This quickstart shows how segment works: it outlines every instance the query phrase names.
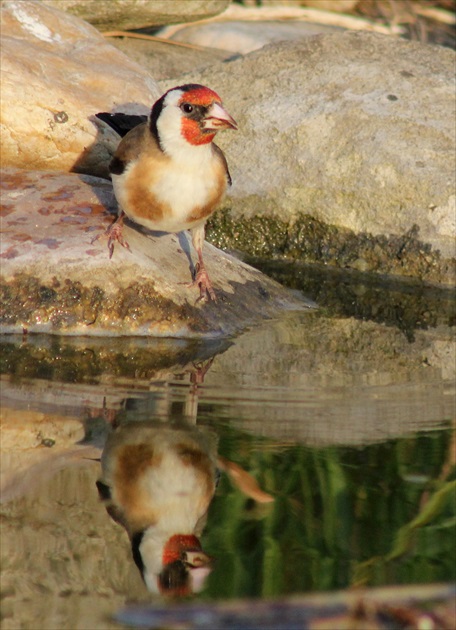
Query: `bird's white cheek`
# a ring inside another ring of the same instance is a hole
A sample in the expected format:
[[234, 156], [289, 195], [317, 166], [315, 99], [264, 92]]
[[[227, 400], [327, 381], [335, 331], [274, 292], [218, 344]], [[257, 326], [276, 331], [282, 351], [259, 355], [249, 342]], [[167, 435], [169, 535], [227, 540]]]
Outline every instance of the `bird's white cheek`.
[[176, 107], [169, 106], [164, 108], [157, 122], [157, 127], [160, 140], [160, 144], [165, 153], [174, 158], [178, 155], [181, 150], [185, 148], [188, 143], [182, 134], [182, 116], [180, 110]]

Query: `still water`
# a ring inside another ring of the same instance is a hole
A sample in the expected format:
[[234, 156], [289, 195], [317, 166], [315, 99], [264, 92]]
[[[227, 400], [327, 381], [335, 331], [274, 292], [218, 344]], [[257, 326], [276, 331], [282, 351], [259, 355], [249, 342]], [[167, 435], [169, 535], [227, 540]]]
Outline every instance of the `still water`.
[[[132, 556], [132, 524], [146, 522], [145, 509], [132, 506], [135, 516], [112, 519], [99, 495], [118, 477], [101, 469], [100, 456], [105, 448], [105, 467], [112, 466], [107, 446], [115, 432], [120, 448], [130, 449], [136, 459], [128, 468], [130, 481], [141, 468], [147, 442], [166, 459], [179, 441], [194, 440], [186, 450], [184, 484], [195, 479], [195, 493], [207, 487], [207, 517], [199, 521], [197, 533], [202, 547], [181, 593], [201, 601], [251, 597], [260, 598], [335, 590], [359, 585], [374, 586], [456, 581], [455, 504], [455, 299], [451, 292], [415, 290], [409, 286], [371, 284], [343, 277], [315, 276], [294, 268], [290, 277], [279, 277], [319, 302], [321, 309], [308, 313], [287, 313], [275, 320], [265, 322], [235, 339], [206, 342], [142, 339], [74, 339], [38, 336], [2, 339], [2, 531], [1, 544], [2, 626], [6, 629], [117, 628], [114, 616], [128, 604], [153, 602], [164, 596], [151, 569], [148, 589]], [[179, 462], [162, 472], [157, 484], [167, 489], [172, 475], [178, 475]], [[196, 499], [188, 504], [184, 511], [193, 511]], [[200, 563], [202, 550], [209, 564]]]

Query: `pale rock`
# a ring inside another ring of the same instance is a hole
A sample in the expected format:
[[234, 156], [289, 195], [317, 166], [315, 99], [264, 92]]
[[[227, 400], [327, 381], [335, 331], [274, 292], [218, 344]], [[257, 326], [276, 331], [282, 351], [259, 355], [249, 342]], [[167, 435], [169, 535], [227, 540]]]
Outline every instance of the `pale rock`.
[[[137, 0], [133, 2], [129, 0], [58, 0], [59, 8], [87, 21], [103, 31], [114, 30], [126, 30], [139, 29], [167, 24], [195, 21], [210, 18], [224, 11], [230, 5], [230, 0]], [[55, 0], [41, 0], [46, 4], [55, 6]]]
[[[355, 8], [360, 0], [261, 0], [261, 7], [282, 7], [280, 8], [295, 7], [299, 8], [306, 7], [312, 7], [322, 11], [344, 12], [348, 12]], [[245, 0], [245, 4], [255, 6], [256, 4], [256, 0]]]
[[354, 9], [360, 0], [304, 0], [300, 2], [300, 6], [304, 6], [311, 7], [324, 11], [344, 12], [348, 12]]
[[[454, 141], [455, 100], [454, 51], [376, 34], [344, 32], [270, 45], [229, 63], [217, 64], [192, 75], [192, 80], [210, 85], [224, 97], [224, 102], [238, 123], [242, 138], [227, 136], [220, 139], [220, 144], [228, 158], [233, 181], [229, 202], [230, 216], [237, 219], [233, 232], [241, 225], [247, 241], [253, 242], [248, 229], [262, 216], [287, 222], [289, 235], [293, 235], [293, 223], [305, 216], [359, 237], [403, 238], [405, 244], [416, 237], [419, 258], [428, 262], [417, 271], [400, 262], [391, 272], [380, 258], [373, 270], [421, 277], [430, 281], [454, 283], [455, 236], [454, 231], [455, 158]], [[401, 251], [391, 249], [391, 265], [396, 264]], [[364, 256], [363, 252], [352, 251], [353, 260]], [[237, 247], [236, 242], [222, 242], [223, 246]], [[177, 78], [177, 82], [186, 82], [186, 75]], [[388, 257], [388, 246], [385, 239], [384, 254]], [[171, 86], [165, 81], [160, 84], [165, 88]]]
[[118, 110], [133, 113], [146, 113], [160, 94], [157, 85], [148, 73], [105, 40], [95, 28], [80, 19], [58, 10], [55, 3], [51, 6], [36, 2], [11, 0], [1, 4], [1, 78], [2, 88], [1, 111], [2, 165], [34, 169], [72, 170], [106, 176], [109, 160], [119, 141], [118, 135], [94, 119], [96, 112]]
[[[227, 21], [185, 26], [169, 38], [174, 41], [208, 47], [217, 48], [239, 54], [247, 54], [268, 44], [299, 39], [322, 33], [327, 33], [341, 30], [336, 27], [316, 24], [300, 21], [281, 22], [261, 21]], [[163, 35], [167, 34], [164, 28]]]
[[125, 37], [110, 37], [109, 42], [147, 70], [157, 81], [171, 79], [185, 72], [192, 72], [203, 69], [218, 61], [223, 61], [233, 56], [231, 52], [213, 48], [199, 47], [194, 46], [190, 49], [170, 40], [164, 39], [160, 41], [146, 40], [126, 35]]
[[51, 447], [55, 445], [62, 446], [67, 446], [83, 439], [84, 431], [82, 423], [74, 418], [70, 419], [40, 412], [26, 410], [22, 411], [19, 419], [17, 411], [3, 407], [0, 413], [0, 433], [2, 449], [27, 449], [39, 447]]

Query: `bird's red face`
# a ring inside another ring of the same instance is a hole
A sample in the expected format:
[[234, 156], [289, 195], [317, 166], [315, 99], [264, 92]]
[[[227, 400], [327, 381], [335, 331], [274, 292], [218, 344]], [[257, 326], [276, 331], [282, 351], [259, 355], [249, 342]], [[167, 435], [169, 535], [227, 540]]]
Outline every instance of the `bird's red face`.
[[[156, 102], [152, 108], [150, 119], [150, 129], [161, 150], [177, 163], [185, 164], [185, 168], [203, 159], [207, 162], [212, 152], [204, 149], [210, 149], [210, 144], [219, 130], [226, 129], [237, 129], [236, 123], [223, 106], [220, 97], [212, 90], [204, 86], [196, 84], [188, 84], [170, 89]], [[197, 166], [194, 171], [199, 171]]]
[[224, 108], [221, 100], [217, 93], [207, 87], [199, 85], [182, 87], [182, 95], [179, 100], [178, 105], [182, 113], [181, 122], [181, 133], [185, 140], [192, 145], [200, 145], [212, 142], [217, 132], [223, 129], [237, 129], [237, 124]]

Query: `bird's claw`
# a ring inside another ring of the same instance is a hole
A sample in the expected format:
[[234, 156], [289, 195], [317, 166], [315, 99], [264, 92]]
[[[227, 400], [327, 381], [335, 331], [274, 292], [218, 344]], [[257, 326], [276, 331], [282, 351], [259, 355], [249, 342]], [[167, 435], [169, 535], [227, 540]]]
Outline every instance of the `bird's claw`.
[[123, 231], [123, 218], [120, 217], [109, 226], [104, 232], [97, 235], [91, 240], [91, 244], [92, 244], [102, 238], [108, 237], [107, 247], [108, 245], [109, 259], [112, 258], [114, 250], [114, 245], [116, 241], [122, 246], [132, 252], [128, 242], [123, 238], [122, 229]]
[[195, 277], [193, 281], [189, 286], [198, 286], [200, 291], [200, 295], [196, 302], [204, 301], [208, 298], [213, 301], [217, 303], [217, 298], [213, 288], [207, 272], [204, 266], [198, 263], [195, 266]]
[[114, 245], [116, 241], [123, 247], [132, 252], [128, 242], [123, 238], [122, 231], [122, 226], [116, 223], [114, 223], [107, 229], [109, 258], [111, 259], [114, 251]]

